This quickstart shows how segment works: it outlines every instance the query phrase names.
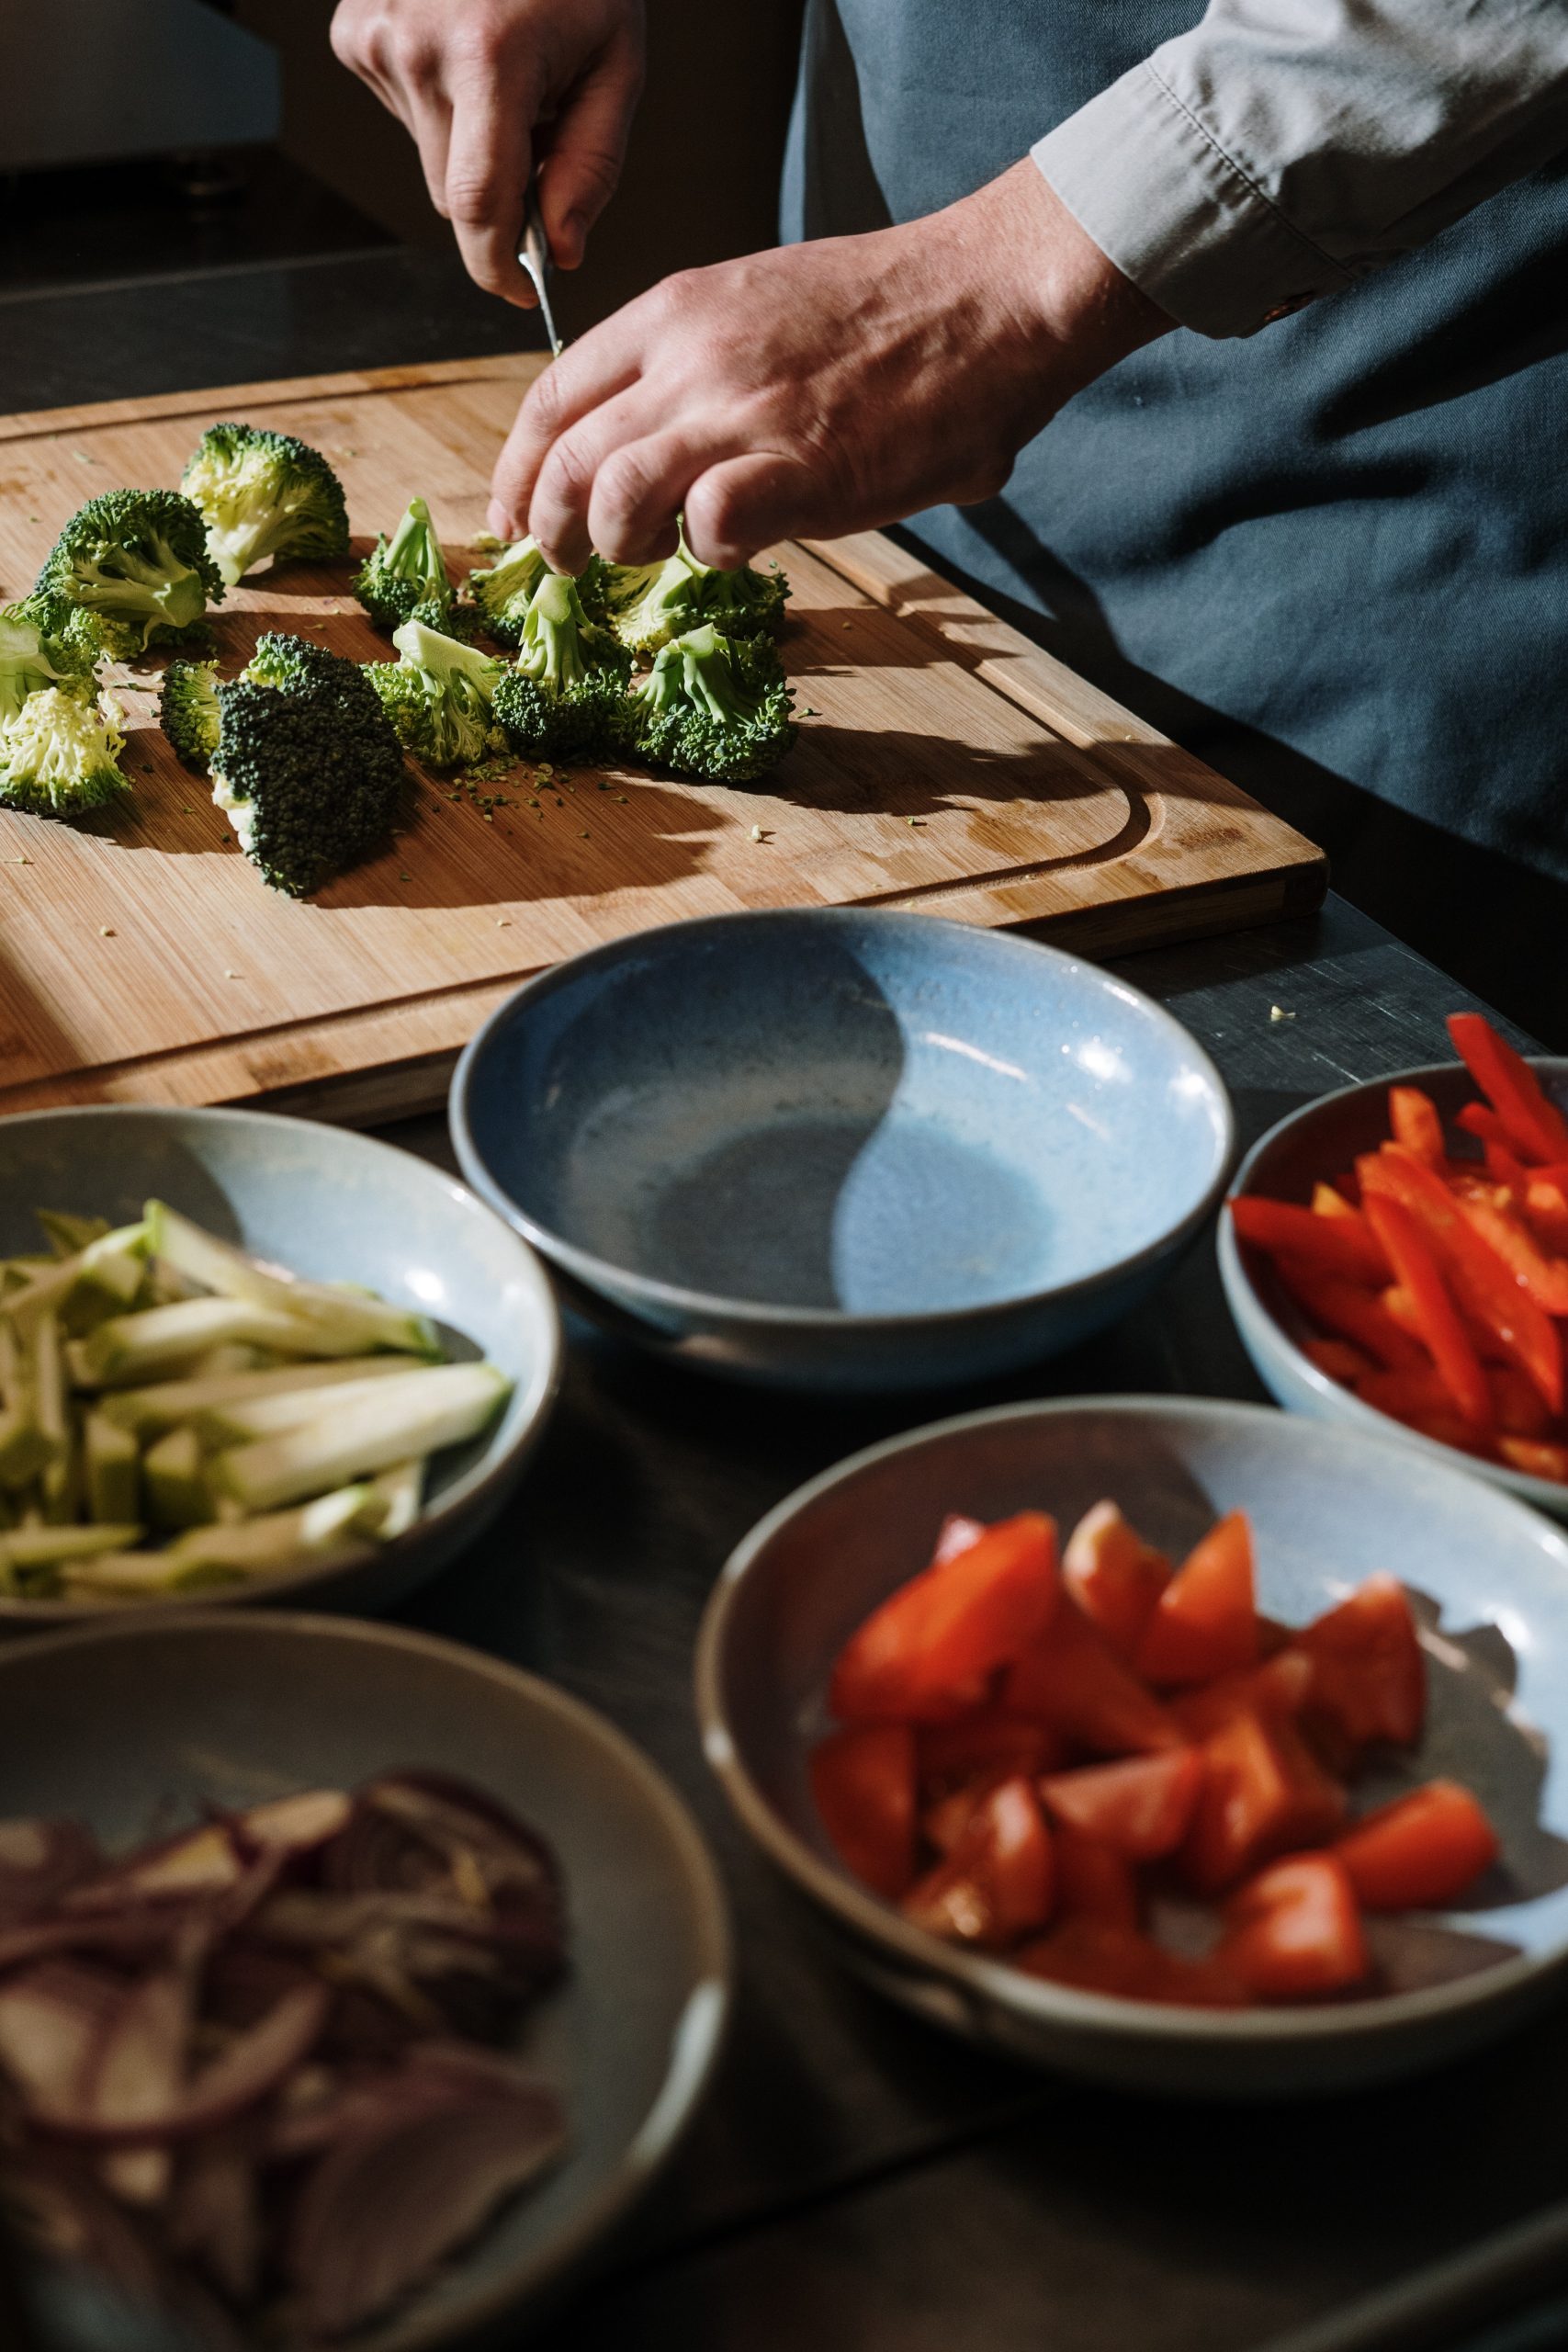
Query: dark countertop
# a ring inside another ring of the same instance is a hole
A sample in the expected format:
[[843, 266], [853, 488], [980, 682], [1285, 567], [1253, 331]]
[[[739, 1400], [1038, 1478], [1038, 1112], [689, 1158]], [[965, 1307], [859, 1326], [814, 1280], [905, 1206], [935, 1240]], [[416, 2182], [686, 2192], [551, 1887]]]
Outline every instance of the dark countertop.
[[[1412, 2086], [1293, 2108], [1156, 2103], [1086, 2088], [991, 2060], [876, 2001], [827, 1962], [798, 1909], [734, 1829], [702, 1762], [689, 1693], [693, 1639], [705, 1596], [730, 1546], [791, 1487], [864, 1442], [994, 1396], [1146, 1390], [1260, 1396], [1224, 1309], [1208, 1234], [1151, 1301], [1108, 1336], [1005, 1387], [872, 1406], [784, 1401], [658, 1366], [574, 1322], [564, 1396], [521, 1496], [500, 1525], [406, 1612], [410, 1620], [545, 1672], [604, 1711], [649, 1750], [690, 1801], [718, 1852], [739, 1925], [741, 1980], [736, 2028], [705, 2114], [608, 2272], [543, 2339], [549, 2352], [673, 2346], [694, 2352], [1369, 2352], [1374, 2345], [1454, 2344], [1462, 2305], [1443, 2287], [1426, 2332], [1379, 2333], [1329, 2318], [1353, 2300], [1568, 2195], [1568, 2143], [1555, 2127], [1558, 2092], [1568, 2098], [1568, 2012], [1549, 2017], [1498, 2048]], [[517, 347], [530, 323], [473, 294], [453, 264], [396, 251], [118, 288], [0, 299], [0, 409], [62, 404], [163, 390]], [[1116, 968], [1171, 1008], [1213, 1054], [1234, 1093], [1245, 1140], [1314, 1092], [1447, 1055], [1441, 1018], [1465, 993], [1364, 917], [1334, 900], [1317, 919], [1124, 959]], [[1523, 2352], [1568, 2340], [1561, 2309], [1517, 2331], [1463, 2338], [1464, 2352]], [[389, 1139], [451, 1163], [438, 1120], [389, 1129]]]

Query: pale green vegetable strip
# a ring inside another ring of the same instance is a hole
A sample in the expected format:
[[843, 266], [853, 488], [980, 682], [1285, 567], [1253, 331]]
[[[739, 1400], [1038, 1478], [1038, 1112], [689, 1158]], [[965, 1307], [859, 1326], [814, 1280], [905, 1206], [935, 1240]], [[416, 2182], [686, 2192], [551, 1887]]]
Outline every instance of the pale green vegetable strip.
[[62, 1596], [70, 1600], [109, 1605], [119, 1602], [174, 1599], [186, 1589], [243, 1581], [243, 1571], [195, 1565], [171, 1570], [166, 1551], [119, 1551], [69, 1563], [62, 1567], [60, 1580]]
[[84, 1426], [83, 1454], [86, 1506], [91, 1519], [96, 1522], [124, 1521], [137, 1517], [141, 1492], [140, 1453], [134, 1435], [96, 1410], [86, 1415]]
[[146, 1204], [145, 1216], [156, 1256], [216, 1293], [302, 1317], [343, 1334], [343, 1353], [386, 1348], [433, 1358], [442, 1353], [428, 1317], [370, 1296], [272, 1272], [243, 1251], [208, 1233], [165, 1204], [153, 1200]]
[[146, 1271], [147, 1229], [142, 1224], [109, 1232], [71, 1257], [51, 1265], [6, 1300], [6, 1310], [22, 1329], [45, 1309], [63, 1313], [80, 1304], [89, 1316], [127, 1306], [140, 1289]]
[[319, 1498], [302, 1508], [269, 1514], [233, 1525], [211, 1525], [182, 1533], [162, 1552], [117, 1555], [74, 1566], [69, 1583], [85, 1593], [118, 1591], [127, 1595], [154, 1595], [216, 1581], [281, 1574], [297, 1567], [347, 1564], [365, 1557], [372, 1546], [355, 1534], [371, 1489], [359, 1483]]
[[495, 1419], [512, 1385], [492, 1364], [467, 1363], [431, 1368], [397, 1384], [396, 1410], [388, 1396], [372, 1396], [312, 1427], [288, 1430], [209, 1457], [208, 1475], [214, 1495], [231, 1497], [249, 1511], [266, 1510], [345, 1481], [391, 1468], [412, 1456], [426, 1454], [479, 1435]]
[[75, 1497], [71, 1430], [67, 1415], [65, 1376], [58, 1315], [51, 1308], [35, 1313], [29, 1327], [24, 1327], [24, 1345], [30, 1341], [34, 1421], [49, 1452], [39, 1472], [42, 1508], [45, 1521], [54, 1524], [71, 1518]]
[[202, 1470], [202, 1453], [194, 1430], [185, 1426], [171, 1430], [148, 1451], [141, 1465], [149, 1517], [160, 1528], [182, 1529], [199, 1524], [213, 1516], [213, 1505]]
[[0, 1572], [52, 1565], [103, 1552], [123, 1550], [140, 1541], [143, 1532], [139, 1525], [129, 1523], [96, 1526], [15, 1528], [0, 1534]]
[[357, 1529], [376, 1535], [378, 1541], [386, 1544], [405, 1533], [418, 1518], [423, 1496], [425, 1464], [423, 1458], [402, 1463], [377, 1476], [367, 1488], [367, 1502], [355, 1523]]
[[400, 1363], [409, 1367], [396, 1382], [381, 1378], [345, 1380], [331, 1385], [327, 1396], [318, 1388], [293, 1386], [211, 1408], [193, 1416], [193, 1425], [204, 1449], [213, 1450], [322, 1419], [350, 1408], [372, 1394], [386, 1400], [389, 1409], [395, 1409], [402, 1380], [423, 1378], [425, 1368], [411, 1358], [349, 1359], [345, 1370], [357, 1363]]
[[109, 1221], [100, 1216], [83, 1216], [46, 1209], [38, 1209], [34, 1213], [50, 1244], [52, 1254], [59, 1260], [68, 1259], [111, 1231]]
[[247, 1399], [313, 1391], [321, 1387], [361, 1383], [424, 1368], [417, 1357], [381, 1355], [321, 1363], [286, 1364], [265, 1369], [209, 1374], [106, 1392], [96, 1409], [145, 1441], [207, 1412]]
[[234, 1340], [274, 1346], [307, 1356], [335, 1356], [355, 1352], [303, 1319], [227, 1297], [194, 1299], [112, 1317], [90, 1335], [73, 1359], [86, 1385], [119, 1385], [143, 1382], [155, 1373], [184, 1365], [193, 1356], [214, 1346]]

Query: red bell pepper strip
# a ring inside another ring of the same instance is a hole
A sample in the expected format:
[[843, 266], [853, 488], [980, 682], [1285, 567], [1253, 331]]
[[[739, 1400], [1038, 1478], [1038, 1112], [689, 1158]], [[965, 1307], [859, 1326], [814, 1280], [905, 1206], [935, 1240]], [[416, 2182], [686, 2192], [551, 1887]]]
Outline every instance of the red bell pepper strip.
[[1381, 1299], [1348, 1283], [1300, 1266], [1291, 1260], [1275, 1261], [1275, 1271], [1283, 1288], [1328, 1332], [1354, 1342], [1389, 1370], [1419, 1367], [1425, 1361], [1421, 1349], [1391, 1317]]
[[1341, 1220], [1357, 1218], [1359, 1212], [1347, 1197], [1333, 1185], [1320, 1180], [1314, 1183], [1310, 1207], [1314, 1215]]
[[1568, 1447], [1560, 1444], [1505, 1435], [1497, 1440], [1497, 1450], [1508, 1465], [1523, 1474], [1562, 1484], [1568, 1484]]
[[1333, 1849], [1346, 1869], [1359, 1901], [1370, 1910], [1387, 1911], [1436, 1907], [1452, 1901], [1497, 1859], [1500, 1840], [1483, 1809], [1469, 1791], [1450, 1781], [1435, 1781], [1361, 1818], [1342, 1834]]
[[1530, 1066], [1481, 1015], [1462, 1012], [1449, 1016], [1447, 1026], [1451, 1042], [1504, 1125], [1509, 1140], [1524, 1159], [1545, 1163], [1568, 1159], [1568, 1120], [1545, 1093]]
[[1389, 1091], [1389, 1114], [1393, 1138], [1430, 1165], [1440, 1168], [1446, 1161], [1446, 1147], [1441, 1120], [1432, 1098], [1419, 1088], [1393, 1085]]
[[1447, 1288], [1437, 1258], [1427, 1247], [1416, 1221], [1401, 1201], [1374, 1194], [1367, 1199], [1366, 1215], [1396, 1274], [1398, 1284], [1413, 1298], [1422, 1335], [1445, 1389], [1464, 1419], [1479, 1429], [1490, 1425], [1491, 1396], [1483, 1367]]
[[1389, 1145], [1357, 1162], [1364, 1193], [1397, 1199], [1418, 1218], [1453, 1284], [1460, 1304], [1493, 1331], [1509, 1357], [1531, 1378], [1552, 1413], [1562, 1412], [1563, 1401], [1563, 1365], [1561, 1338], [1547, 1314], [1524, 1293], [1507, 1264], [1475, 1229], [1439, 1177], [1399, 1147]]
[[1473, 1196], [1461, 1199], [1460, 1205], [1468, 1221], [1506, 1263], [1527, 1295], [1547, 1314], [1554, 1317], [1568, 1316], [1568, 1261], [1547, 1256], [1521, 1218], [1486, 1200]]
[[1243, 1239], [1267, 1250], [1270, 1256], [1286, 1255], [1302, 1264], [1350, 1282], [1381, 1288], [1390, 1272], [1384, 1256], [1360, 1215], [1348, 1206], [1346, 1216], [1322, 1215], [1310, 1208], [1258, 1195], [1233, 1196], [1228, 1204], [1235, 1231]]
[[1372, 1360], [1350, 1342], [1332, 1338], [1308, 1340], [1302, 1351], [1318, 1370], [1339, 1384], [1352, 1386], [1373, 1370]]
[[1492, 1142], [1506, 1146], [1507, 1136], [1503, 1122], [1489, 1105], [1479, 1102], [1470, 1102], [1462, 1106], [1455, 1114], [1455, 1124], [1465, 1132], [1484, 1142]]

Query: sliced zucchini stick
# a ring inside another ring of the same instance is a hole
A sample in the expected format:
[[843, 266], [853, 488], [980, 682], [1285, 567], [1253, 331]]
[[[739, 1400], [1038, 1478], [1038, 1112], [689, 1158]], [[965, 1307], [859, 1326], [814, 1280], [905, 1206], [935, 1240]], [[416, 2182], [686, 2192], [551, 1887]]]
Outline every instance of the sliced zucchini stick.
[[238, 1502], [248, 1513], [268, 1510], [354, 1478], [372, 1474], [479, 1435], [500, 1412], [513, 1384], [490, 1363], [464, 1363], [431, 1368], [395, 1383], [390, 1392], [370, 1396], [310, 1425], [283, 1431], [209, 1456], [207, 1476], [214, 1496]]
[[[348, 1354], [384, 1348], [434, 1360], [443, 1352], [428, 1317], [371, 1296], [271, 1272], [234, 1246], [211, 1236], [164, 1203], [153, 1200], [146, 1204], [146, 1221], [155, 1256], [211, 1291], [264, 1308], [298, 1317], [335, 1336], [336, 1351]], [[302, 1352], [323, 1353], [327, 1350], [318, 1347]]]

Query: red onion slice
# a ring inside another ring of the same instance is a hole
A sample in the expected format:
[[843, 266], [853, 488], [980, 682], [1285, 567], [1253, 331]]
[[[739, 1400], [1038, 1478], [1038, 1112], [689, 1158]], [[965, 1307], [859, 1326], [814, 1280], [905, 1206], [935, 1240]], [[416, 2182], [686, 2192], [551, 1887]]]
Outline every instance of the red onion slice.
[[96, 1841], [83, 1825], [68, 1820], [14, 1818], [0, 1821], [0, 1927], [13, 1925], [42, 1912], [66, 1892], [101, 1870], [104, 1861]]
[[332, 1998], [325, 1984], [306, 1984], [286, 1994], [256, 2025], [237, 2035], [163, 2110], [106, 2115], [94, 2111], [36, 2114], [35, 2120], [52, 2134], [85, 2144], [123, 2146], [186, 2139], [216, 2126], [228, 2124], [273, 2091], [310, 2050], [321, 2032]]
[[262, 1804], [228, 1817], [228, 1826], [243, 1845], [253, 1849], [282, 1849], [288, 1854], [304, 1854], [321, 1847], [344, 1830], [353, 1815], [354, 1800], [339, 1790], [316, 1790]]

